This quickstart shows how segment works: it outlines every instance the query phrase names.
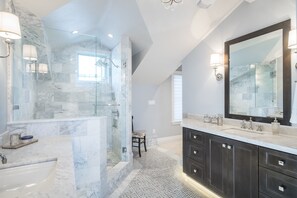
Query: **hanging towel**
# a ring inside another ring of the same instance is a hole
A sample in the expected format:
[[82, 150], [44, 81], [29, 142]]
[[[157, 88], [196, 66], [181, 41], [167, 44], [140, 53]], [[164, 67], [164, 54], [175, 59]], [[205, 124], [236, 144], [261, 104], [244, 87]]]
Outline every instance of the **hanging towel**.
[[290, 122], [293, 124], [297, 124], [297, 82], [295, 82], [295, 88], [293, 101], [292, 106], [292, 110]]

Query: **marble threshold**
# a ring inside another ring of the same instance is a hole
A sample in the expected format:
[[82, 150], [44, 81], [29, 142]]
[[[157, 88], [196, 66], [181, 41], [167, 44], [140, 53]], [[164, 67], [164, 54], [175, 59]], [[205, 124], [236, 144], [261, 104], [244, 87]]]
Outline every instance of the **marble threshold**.
[[261, 131], [264, 133], [259, 134], [254, 131], [243, 131], [239, 126], [241, 125], [230, 125], [230, 121], [222, 126], [219, 126], [215, 124], [205, 123], [200, 119], [190, 118], [184, 118], [181, 124], [182, 127], [184, 127], [200, 131], [211, 134], [244, 142], [259, 146], [268, 148], [288, 153], [292, 154], [297, 155], [297, 130], [295, 130], [296, 134], [283, 132], [276, 135], [272, 134], [273, 133], [266, 128], [267, 130]]
[[7, 164], [0, 164], [0, 169], [43, 162], [51, 161], [56, 158], [57, 162], [53, 182], [50, 187], [45, 190], [41, 190], [37, 192], [30, 192], [28, 195], [24, 194], [20, 197], [40, 198], [41, 197], [76, 197], [76, 189], [74, 167], [73, 163], [72, 144], [71, 137], [61, 136], [56, 136], [54, 137], [42, 138], [36, 143], [17, 149], [0, 149], [0, 153], [6, 155], [8, 161]]

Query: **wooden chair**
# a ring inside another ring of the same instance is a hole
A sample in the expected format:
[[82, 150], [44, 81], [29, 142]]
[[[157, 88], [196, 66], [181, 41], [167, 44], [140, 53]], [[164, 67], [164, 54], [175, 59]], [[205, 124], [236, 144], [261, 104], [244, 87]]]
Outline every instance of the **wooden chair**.
[[[133, 115], [132, 117], [132, 147], [138, 147], [139, 156], [141, 157], [141, 144], [144, 144], [145, 152], [147, 152], [146, 143], [146, 132], [147, 131], [143, 130], [134, 131], [133, 120]], [[137, 145], [134, 145], [135, 144]]]

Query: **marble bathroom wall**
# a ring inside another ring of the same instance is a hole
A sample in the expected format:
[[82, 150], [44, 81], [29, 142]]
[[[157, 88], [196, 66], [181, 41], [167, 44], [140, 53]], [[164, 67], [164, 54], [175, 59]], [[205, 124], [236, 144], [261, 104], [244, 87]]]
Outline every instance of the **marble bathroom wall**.
[[[23, 49], [22, 51], [23, 44], [30, 44], [36, 46], [38, 55], [38, 59], [39, 61], [48, 63], [49, 55], [48, 51], [47, 39], [46, 35], [43, 30], [43, 25], [41, 20], [27, 10], [16, 5], [15, 5], [15, 11], [19, 18], [21, 26], [22, 39], [14, 41], [13, 50], [13, 56], [8, 65], [10, 65], [9, 69], [12, 75], [8, 75], [8, 81], [12, 82], [7, 94], [9, 99], [8, 102], [8, 114], [9, 122], [13, 120], [17, 121], [22, 120], [29, 120], [34, 118], [34, 114], [36, 95], [36, 87], [37, 81], [35, 80], [37, 76], [33, 73], [26, 72], [26, 66], [30, 62], [23, 60]], [[14, 8], [10, 7], [10, 9], [14, 9]], [[10, 4], [10, 1], [7, 2]]]
[[51, 78], [53, 79], [49, 81], [39, 81], [37, 88], [37, 97], [35, 113], [35, 119], [65, 118], [82, 117], [86, 116], [105, 115], [104, 113], [97, 113], [96, 104], [103, 103], [103, 101], [110, 101], [111, 95], [109, 80], [110, 77], [107, 72], [105, 80], [95, 81], [83, 81], [79, 80], [78, 55], [82, 53], [85, 54], [105, 56], [109, 56], [109, 51], [106, 50], [98, 52], [96, 51], [98, 44], [94, 38], [88, 38], [90, 39], [62, 48], [58, 48], [52, 49], [51, 61], [52, 69]]

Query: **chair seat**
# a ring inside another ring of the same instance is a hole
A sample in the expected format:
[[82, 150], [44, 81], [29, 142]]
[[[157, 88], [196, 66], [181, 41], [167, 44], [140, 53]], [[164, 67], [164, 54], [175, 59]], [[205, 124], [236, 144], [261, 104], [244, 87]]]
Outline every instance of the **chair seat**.
[[146, 134], [144, 130], [140, 131], [133, 131], [132, 133], [132, 137], [137, 138], [144, 138]]
[[[144, 130], [140, 130], [136, 131], [133, 131], [132, 134], [132, 147], [138, 147], [139, 156], [141, 157], [141, 150], [140, 145], [143, 144], [144, 144], [145, 152], [147, 152], [146, 145], [146, 131]], [[138, 145], [134, 145], [134, 143], [136, 144]]]

